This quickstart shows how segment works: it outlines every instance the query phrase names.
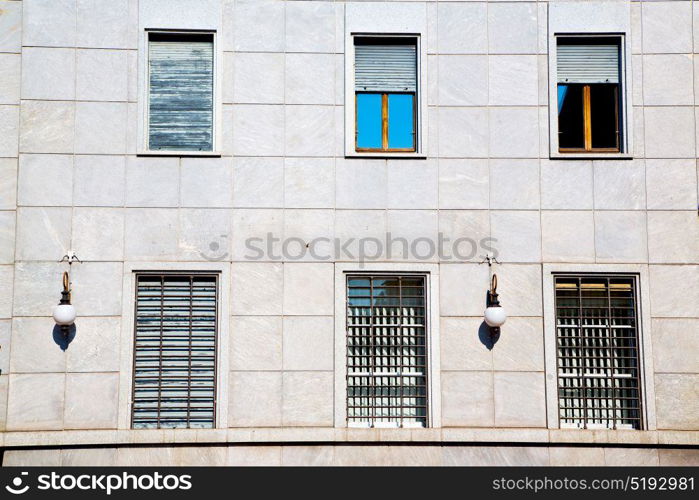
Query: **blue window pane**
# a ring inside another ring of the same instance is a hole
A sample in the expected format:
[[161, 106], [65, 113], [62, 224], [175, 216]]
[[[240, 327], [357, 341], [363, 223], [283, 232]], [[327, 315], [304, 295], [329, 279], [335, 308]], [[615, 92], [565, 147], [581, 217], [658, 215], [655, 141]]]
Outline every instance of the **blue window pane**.
[[568, 91], [568, 85], [560, 84], [558, 86], [558, 113], [560, 116], [565, 101], [566, 95]]
[[389, 94], [388, 99], [388, 117], [389, 123], [388, 128], [389, 134], [388, 143], [389, 149], [405, 148], [410, 149], [414, 149], [414, 113], [413, 109], [414, 96], [411, 94]]
[[361, 149], [382, 149], [382, 94], [357, 94], [357, 147]]

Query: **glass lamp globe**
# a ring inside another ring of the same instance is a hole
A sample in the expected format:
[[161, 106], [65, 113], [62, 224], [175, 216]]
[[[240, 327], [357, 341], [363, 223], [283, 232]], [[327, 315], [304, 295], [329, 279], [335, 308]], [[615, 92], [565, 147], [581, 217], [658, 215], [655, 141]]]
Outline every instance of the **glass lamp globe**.
[[76, 311], [74, 306], [70, 304], [60, 304], [55, 307], [53, 313], [53, 318], [56, 323], [60, 326], [68, 326], [73, 324], [76, 318]]
[[492, 307], [487, 307], [484, 313], [484, 318], [487, 325], [491, 327], [500, 327], [505, 323], [507, 319], [507, 315], [503, 307], [497, 306], [490, 306]]

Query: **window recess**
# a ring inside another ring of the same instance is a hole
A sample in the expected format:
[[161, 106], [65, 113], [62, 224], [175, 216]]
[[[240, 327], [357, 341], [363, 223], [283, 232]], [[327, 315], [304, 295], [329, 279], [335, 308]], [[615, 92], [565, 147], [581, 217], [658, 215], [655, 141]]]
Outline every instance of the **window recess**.
[[557, 37], [557, 93], [558, 133], [559, 153], [608, 153], [621, 152], [621, 144], [620, 61], [621, 37]]
[[596, 276], [588, 275], [576, 276], [560, 275], [554, 277], [555, 291], [558, 395], [560, 428], [615, 429], [641, 429], [643, 425], [642, 412], [639, 330], [636, 281], [632, 276]]
[[415, 152], [417, 147], [416, 140], [417, 114], [417, 39], [411, 38], [355, 37], [355, 91], [356, 129], [355, 146], [357, 152]]
[[427, 326], [425, 276], [356, 275], [347, 277], [347, 418], [349, 427], [426, 427], [428, 410], [427, 381]]
[[214, 43], [213, 34], [188, 33], [166, 33], [150, 32], [148, 36], [148, 125], [147, 141], [148, 150], [157, 151], [212, 152], [214, 147]]
[[132, 420], [133, 429], [152, 428], [213, 428], [215, 419], [216, 391], [217, 304], [218, 300], [217, 276], [200, 274], [149, 274], [136, 275]]

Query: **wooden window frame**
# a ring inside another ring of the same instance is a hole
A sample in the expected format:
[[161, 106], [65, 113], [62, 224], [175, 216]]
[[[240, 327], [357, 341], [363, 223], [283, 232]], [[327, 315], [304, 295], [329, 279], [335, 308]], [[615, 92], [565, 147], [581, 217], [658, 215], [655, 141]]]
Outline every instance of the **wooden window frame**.
[[[615, 128], [616, 136], [616, 147], [612, 148], [592, 148], [592, 132], [591, 85], [611, 85], [609, 84], [596, 84], [582, 84], [583, 96], [583, 114], [584, 148], [564, 148], [559, 146], [559, 152], [564, 153], [598, 153], [602, 152], [609, 153], [620, 153], [621, 134], [619, 120], [619, 92], [620, 84], [615, 84], [614, 91]], [[562, 133], [560, 129], [560, 120], [557, 127], [559, 127], [558, 134]], [[565, 84], [569, 86], [575, 84]]]
[[[387, 92], [365, 91], [355, 91], [355, 151], [363, 153], [407, 152], [417, 152], [417, 92]], [[413, 148], [389, 148], [389, 119], [388, 98], [389, 94], [394, 94], [411, 95], [413, 100], [413, 129], [412, 133], [413, 139]], [[358, 136], [359, 132], [358, 121], [358, 117], [359, 111], [357, 103], [357, 96], [360, 94], [382, 95], [382, 110], [381, 114], [382, 120], [382, 148], [360, 148], [358, 145]]]

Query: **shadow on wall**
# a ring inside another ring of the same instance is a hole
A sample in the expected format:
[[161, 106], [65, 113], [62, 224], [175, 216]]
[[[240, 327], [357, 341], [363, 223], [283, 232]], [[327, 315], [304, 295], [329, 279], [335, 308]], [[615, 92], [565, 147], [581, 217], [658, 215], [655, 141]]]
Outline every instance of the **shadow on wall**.
[[488, 350], [492, 350], [494, 346], [498, 341], [500, 337], [500, 331], [496, 334], [491, 336], [491, 329], [484, 321], [479, 325], [478, 335], [481, 342]]
[[73, 324], [68, 327], [68, 335], [64, 335], [59, 325], [54, 325], [53, 332], [53, 339], [56, 344], [62, 349], [60, 350], [66, 351], [69, 345], [75, 337], [77, 329], [75, 324]]

